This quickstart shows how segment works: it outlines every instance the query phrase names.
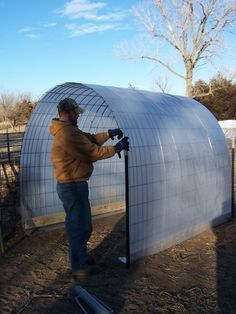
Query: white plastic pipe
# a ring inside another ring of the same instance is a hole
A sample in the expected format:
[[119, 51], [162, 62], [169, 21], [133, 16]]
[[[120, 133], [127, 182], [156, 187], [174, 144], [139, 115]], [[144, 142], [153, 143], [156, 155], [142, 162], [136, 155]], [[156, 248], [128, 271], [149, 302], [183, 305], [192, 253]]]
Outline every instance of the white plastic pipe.
[[109, 314], [113, 313], [113, 311], [101, 301], [99, 299], [92, 295], [90, 293], [80, 286], [76, 286], [74, 289], [74, 292], [77, 296], [77, 300], [78, 298], [80, 299], [84, 302], [97, 314]]

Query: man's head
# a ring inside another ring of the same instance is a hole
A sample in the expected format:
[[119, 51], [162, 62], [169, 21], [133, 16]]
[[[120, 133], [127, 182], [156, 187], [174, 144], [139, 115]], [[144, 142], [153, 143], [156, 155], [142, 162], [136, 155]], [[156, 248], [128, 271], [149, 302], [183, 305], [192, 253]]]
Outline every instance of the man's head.
[[76, 124], [79, 116], [81, 114], [84, 112], [84, 109], [78, 106], [78, 105], [74, 99], [70, 98], [66, 98], [62, 100], [61, 100], [58, 105], [57, 107], [60, 119], [60, 120], [73, 122], [74, 123]]

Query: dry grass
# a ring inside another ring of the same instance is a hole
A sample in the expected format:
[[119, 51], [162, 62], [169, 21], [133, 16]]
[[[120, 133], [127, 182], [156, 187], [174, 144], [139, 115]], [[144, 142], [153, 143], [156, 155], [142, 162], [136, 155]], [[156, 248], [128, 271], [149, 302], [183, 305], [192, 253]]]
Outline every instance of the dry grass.
[[26, 125], [17, 126], [14, 128], [11, 127], [8, 123], [2, 122], [0, 124], [0, 133], [7, 133], [7, 132], [9, 133], [24, 132], [26, 127]]

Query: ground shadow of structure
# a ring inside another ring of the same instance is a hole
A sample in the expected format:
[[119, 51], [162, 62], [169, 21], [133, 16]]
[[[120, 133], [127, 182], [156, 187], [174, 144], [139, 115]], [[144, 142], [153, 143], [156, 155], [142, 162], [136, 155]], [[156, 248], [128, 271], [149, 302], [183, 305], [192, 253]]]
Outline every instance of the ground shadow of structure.
[[217, 285], [218, 306], [221, 314], [226, 313], [224, 314], [232, 313], [236, 313], [236, 249], [236, 225], [235, 220], [232, 219], [231, 221], [227, 222], [227, 230], [225, 224], [223, 224], [213, 229], [216, 237], [216, 245], [215, 247], [216, 251]]
[[[73, 295], [73, 289], [76, 285], [80, 285], [99, 298], [109, 306], [117, 313], [121, 312], [125, 301], [122, 295], [127, 292], [132, 274], [135, 270], [134, 266], [130, 272], [125, 266], [117, 260], [120, 255], [124, 255], [125, 249], [125, 218], [123, 214], [109, 234], [104, 232], [104, 237], [98, 246], [94, 247], [90, 252], [97, 260], [101, 268], [101, 273], [89, 276], [78, 282], [73, 281], [71, 275], [66, 267], [66, 262], [68, 250], [64, 231], [59, 232], [57, 231], [44, 233], [36, 232], [29, 237], [25, 237], [24, 241], [19, 244], [17, 248], [14, 248], [14, 252], [9, 251], [9, 256], [2, 258], [0, 265], [1, 266], [0, 293], [3, 297], [0, 307], [6, 313], [80, 313], [79, 308], [76, 304]], [[60, 269], [60, 259], [62, 259], [62, 266]], [[44, 243], [47, 239], [48, 233], [48, 244]], [[9, 259], [10, 257], [12, 263], [8, 263]], [[44, 277], [47, 272], [48, 278]], [[61, 239], [59, 239], [58, 234], [60, 235]]]
[[134, 264], [128, 269], [126, 265], [119, 261], [118, 257], [124, 257], [126, 253], [126, 222], [125, 215], [122, 215], [110, 233], [106, 235], [102, 242], [96, 247], [90, 253], [96, 260], [101, 268], [101, 273], [87, 277], [85, 280], [74, 284], [80, 285], [92, 294], [96, 296], [113, 309], [114, 313], [121, 313], [124, 306], [127, 301], [123, 296], [127, 294], [129, 287], [133, 286], [132, 276], [138, 271], [138, 264]]
[[[67, 268], [67, 261], [68, 247], [64, 230], [56, 230], [43, 233], [36, 232], [19, 243], [14, 249], [9, 251], [0, 263], [1, 274], [0, 279], [1, 292], [0, 307], [2, 313], [21, 313], [25, 314], [46, 313], [80, 313], [79, 308], [76, 304], [72, 292], [76, 284], [80, 285], [88, 291], [96, 296], [113, 309], [115, 313], [235, 313], [236, 304], [235, 289], [235, 273], [236, 241], [235, 237], [236, 221], [230, 221], [183, 242], [157, 254], [144, 258], [133, 264], [129, 270], [117, 260], [117, 256], [124, 255], [125, 249], [125, 216], [116, 216], [111, 225], [111, 217], [95, 221], [95, 226], [90, 245], [90, 252], [98, 261], [101, 267], [101, 273], [90, 276], [79, 282], [74, 282]], [[26, 305], [23, 311], [19, 312]]]
[[[236, 292], [234, 288], [236, 283], [236, 241], [235, 237], [236, 226], [235, 221], [229, 221], [182, 243], [162, 252], [145, 258], [135, 263], [128, 269], [118, 261], [117, 257], [125, 254], [125, 217], [123, 216], [116, 224], [112, 230], [91, 253], [99, 261], [103, 273], [87, 277], [82, 281], [71, 285], [70, 294], [77, 283], [99, 298], [114, 310], [114, 313], [155, 313], [171, 313], [186, 312], [190, 313], [197, 312], [236, 313]], [[50, 313], [55, 313], [61, 304], [57, 301], [50, 309]], [[140, 288], [143, 292], [143, 297]]]

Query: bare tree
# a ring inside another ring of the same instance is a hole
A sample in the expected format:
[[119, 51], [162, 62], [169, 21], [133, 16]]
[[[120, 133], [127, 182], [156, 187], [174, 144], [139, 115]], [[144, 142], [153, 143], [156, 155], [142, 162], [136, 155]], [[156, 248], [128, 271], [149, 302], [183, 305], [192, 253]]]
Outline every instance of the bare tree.
[[1, 122], [4, 122], [8, 124], [12, 127], [14, 127], [14, 123], [11, 118], [14, 112], [14, 108], [16, 104], [16, 95], [15, 97], [14, 93], [6, 92], [2, 92], [0, 96], [0, 114]]
[[163, 76], [159, 76], [154, 82], [155, 84], [159, 89], [162, 93], [168, 93], [170, 91], [170, 87], [168, 78]]
[[164, 56], [157, 52], [151, 55], [143, 53], [137, 57], [159, 63], [173, 74], [185, 80], [186, 84], [186, 96], [193, 97], [192, 93], [193, 77], [194, 71], [198, 66], [203, 65], [211, 60], [217, 53], [221, 46], [224, 32], [233, 30], [235, 24], [236, 0], [226, 0], [228, 1], [217, 0], [144, 0], [140, 6], [135, 6], [133, 11], [135, 15], [155, 42], [158, 48], [163, 44], [176, 52], [182, 61], [184, 66], [184, 71], [180, 71], [175, 58], [174, 66]]
[[4, 122], [14, 128], [18, 125], [22, 125], [26, 123], [27, 123], [32, 111], [36, 104], [36, 101], [32, 101], [29, 95], [21, 94], [17, 95], [12, 92], [4, 92], [0, 94], [0, 122]]
[[132, 90], [138, 89], [131, 83], [129, 83], [128, 86], [129, 89], [134, 89]]

